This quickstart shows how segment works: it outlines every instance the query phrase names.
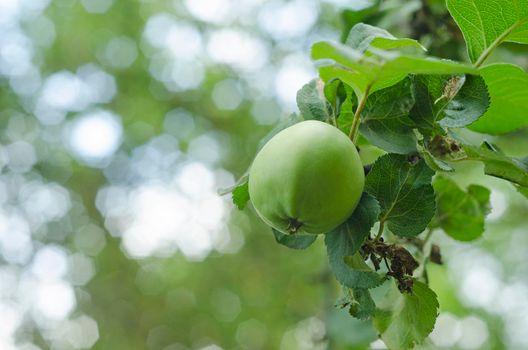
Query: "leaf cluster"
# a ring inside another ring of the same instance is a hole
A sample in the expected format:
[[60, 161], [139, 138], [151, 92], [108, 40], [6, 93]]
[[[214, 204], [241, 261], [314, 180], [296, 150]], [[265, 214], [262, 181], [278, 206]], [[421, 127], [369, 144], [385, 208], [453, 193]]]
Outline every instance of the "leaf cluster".
[[[269, 136], [299, 121], [312, 119], [330, 123], [348, 135], [360, 147], [375, 147], [385, 154], [368, 167], [364, 193], [356, 210], [346, 222], [324, 236], [330, 267], [337, 280], [344, 287], [344, 296], [337, 305], [348, 308], [353, 317], [370, 320], [389, 349], [407, 349], [424, 340], [434, 327], [439, 305], [435, 294], [428, 286], [420, 264], [426, 261], [441, 263], [440, 247], [427, 244], [432, 232], [439, 228], [455, 240], [468, 241], [478, 239], [484, 232], [486, 215], [490, 212], [490, 190], [477, 184], [462, 189], [450, 175], [458, 162], [471, 161], [483, 162], [485, 174], [509, 181], [524, 195], [528, 192], [528, 160], [509, 157], [491, 143], [473, 144], [460, 137], [463, 128], [486, 134], [503, 134], [528, 126], [528, 75], [519, 66], [503, 63], [484, 66], [485, 60], [495, 48], [505, 41], [528, 44], [528, 1], [493, 1], [447, 0], [448, 9], [463, 33], [471, 63], [442, 59], [426, 55], [426, 49], [416, 40], [396, 37], [384, 29], [361, 23], [348, 26], [341, 42], [320, 41], [312, 45], [311, 55], [318, 66], [319, 76], [301, 88], [296, 97], [300, 113], [284, 121]], [[276, 242], [295, 249], [305, 249], [316, 240], [316, 236], [286, 235], [274, 230]], [[241, 209], [250, 198], [247, 192], [247, 180], [243, 180], [233, 188], [233, 201]], [[383, 301], [376, 301], [369, 290], [387, 282], [391, 286]], [[355, 19], [374, 14], [376, 5], [359, 13], [347, 9], [342, 16]]]

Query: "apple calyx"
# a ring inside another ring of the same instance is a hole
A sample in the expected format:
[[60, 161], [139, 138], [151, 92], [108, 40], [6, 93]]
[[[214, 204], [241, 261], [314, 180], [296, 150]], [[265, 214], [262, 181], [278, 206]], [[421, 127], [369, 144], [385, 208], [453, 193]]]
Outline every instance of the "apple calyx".
[[288, 221], [287, 232], [288, 230], [289, 234], [293, 234], [297, 233], [300, 228], [302, 227], [303, 223], [299, 221], [295, 218], [289, 218]]

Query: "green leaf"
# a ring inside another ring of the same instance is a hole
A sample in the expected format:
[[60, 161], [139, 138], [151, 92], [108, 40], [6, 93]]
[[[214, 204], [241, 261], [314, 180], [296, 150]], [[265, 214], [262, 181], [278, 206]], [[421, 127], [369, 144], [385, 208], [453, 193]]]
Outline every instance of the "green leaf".
[[[370, 234], [370, 230], [377, 219], [380, 209], [376, 200], [368, 194], [364, 193], [357, 207], [351, 217], [344, 223], [334, 230], [325, 235], [325, 242], [329, 259], [330, 266], [338, 281], [345, 286], [352, 288], [372, 288], [378, 285], [382, 282], [382, 277], [371, 269], [364, 261], [358, 251], [366, 237]], [[347, 259], [351, 259], [354, 270], [346, 263]]]
[[[374, 77], [374, 74], [368, 74], [367, 65], [363, 62], [361, 62], [364, 56], [362, 52], [346, 45], [327, 41], [313, 43], [311, 51], [313, 60], [330, 59], [341, 65], [350, 69], [356, 70], [359, 72], [364, 72], [368, 76]], [[375, 65], [377, 61], [369, 60], [370, 65]]]
[[370, 95], [361, 116], [362, 120], [360, 127], [361, 134], [372, 144], [388, 152], [407, 154], [416, 151], [416, 142], [413, 131], [413, 122], [408, 115], [414, 104], [414, 98], [411, 91], [411, 83], [409, 79], [405, 79], [397, 84], [385, 89], [376, 92]]
[[402, 294], [398, 292], [397, 288], [393, 285], [380, 307], [376, 311], [373, 320], [373, 324], [380, 334], [383, 341], [390, 350], [406, 350], [423, 341], [433, 329], [437, 318], [439, 306], [436, 295], [428, 286], [421, 282], [414, 280], [411, 294]]
[[[361, 52], [344, 45], [327, 42], [317, 42], [312, 47], [312, 57], [314, 60], [327, 59], [332, 59], [337, 63], [346, 67], [346, 69], [333, 65], [322, 66], [319, 70], [320, 76], [325, 82], [337, 78], [352, 87], [359, 100], [366, 92], [368, 87], [375, 79], [375, 75], [371, 74], [368, 65], [359, 63], [363, 56]], [[369, 66], [373, 66], [376, 62], [371, 62]]]
[[453, 180], [440, 176], [435, 178], [433, 185], [436, 193], [437, 205], [436, 219], [441, 228], [450, 236], [456, 240], [465, 241], [473, 240], [481, 236], [484, 231], [484, 226], [485, 218], [491, 208], [489, 203], [490, 193], [489, 189], [478, 185], [470, 185], [465, 193]]
[[232, 190], [232, 198], [233, 202], [237, 207], [239, 210], [243, 210], [250, 199], [249, 191], [248, 187], [248, 183], [247, 176], [244, 181]]
[[376, 222], [380, 212], [380, 207], [378, 201], [371, 195], [365, 192], [364, 191], [358, 205], [348, 220], [340, 226], [342, 232], [346, 232], [346, 234], [350, 239], [353, 244], [353, 250], [351, 256], [360, 248], [366, 238], [369, 236], [370, 230], [374, 224]]
[[[435, 126], [438, 116], [438, 111], [441, 106], [438, 102], [444, 102], [439, 98], [444, 94], [445, 84], [449, 76], [441, 75], [418, 75], [412, 77], [412, 90], [416, 102], [410, 113], [410, 117], [415, 123], [419, 130], [425, 135], [429, 135], [435, 130]], [[445, 106], [445, 103], [441, 104]]]
[[223, 188], [219, 188], [217, 192], [218, 192], [218, 194], [222, 196], [233, 192], [236, 188], [242, 185], [248, 181], [248, 177], [249, 171], [246, 171], [236, 182], [234, 185], [227, 187]]
[[435, 157], [427, 148], [424, 143], [424, 137], [418, 132], [414, 132], [417, 136], [417, 150], [420, 155], [424, 160], [428, 167], [437, 172], [453, 172], [454, 170], [450, 165], [442, 160]]
[[377, 199], [381, 207], [380, 222], [388, 222], [388, 227], [394, 234], [404, 237], [416, 236], [425, 229], [433, 216], [435, 211], [434, 191], [431, 185], [431, 179], [434, 173], [425, 163], [422, 159], [415, 162], [402, 155], [388, 154], [379, 158], [374, 164], [366, 179], [365, 190]]
[[375, 49], [370, 56], [366, 56], [360, 51], [338, 43], [324, 41], [313, 44], [312, 49], [312, 59], [317, 60], [333, 60], [337, 65], [324, 66], [320, 68], [321, 78], [326, 81], [333, 78], [338, 78], [352, 87], [359, 100], [371, 86], [370, 93], [393, 85], [400, 81], [409, 74], [456, 74], [465, 73], [478, 74], [478, 70], [470, 65], [438, 58], [403, 55], [396, 52], [391, 52]]
[[249, 172], [247, 170], [244, 175], [232, 186], [225, 188], [219, 189], [218, 192], [219, 195], [225, 195], [231, 192], [232, 196], [232, 200], [235, 205], [239, 210], [243, 210], [250, 198], [248, 187], [248, 176]]
[[377, 147], [364, 142], [363, 141], [363, 137], [359, 137], [357, 144], [359, 148], [359, 155], [363, 165], [365, 166], [373, 164], [378, 158], [387, 153]]
[[353, 289], [347, 287], [343, 287], [344, 296], [337, 300], [335, 306], [341, 308], [349, 307], [349, 314], [354, 317], [363, 320], [369, 319], [374, 314], [376, 306], [374, 301], [372, 298], [368, 289], [358, 288]]
[[354, 113], [354, 108], [357, 107], [357, 99], [352, 88], [345, 84], [340, 84], [343, 88], [343, 93], [345, 96], [343, 102], [340, 107], [339, 114], [337, 120], [337, 125], [339, 129], [343, 131], [348, 136], [353, 122], [355, 111]]
[[519, 67], [511, 64], [492, 64], [481, 69], [481, 73], [488, 87], [490, 98], [490, 107], [482, 117], [468, 128], [472, 130], [479, 132], [491, 134], [501, 134], [513, 131], [528, 126], [528, 74]]
[[519, 193], [520, 193], [526, 197], [527, 199], [528, 197], [528, 187], [518, 186], [516, 186], [517, 189]]
[[346, 44], [353, 48], [363, 52], [364, 51], [371, 47], [387, 50], [408, 47], [418, 48], [426, 52], [426, 50], [419, 42], [413, 39], [403, 38], [397, 38], [384, 29], [363, 23], [358, 23], [350, 31]]
[[440, 125], [447, 128], [459, 128], [464, 127], [474, 122], [484, 114], [488, 108], [490, 100], [484, 79], [479, 76], [469, 75], [465, 77], [463, 85], [445, 107], [443, 111], [444, 116], [439, 122]]
[[[354, 271], [358, 272], [372, 272], [372, 269], [366, 263], [363, 257], [360, 253], [359, 251], [354, 254], [355, 255], [349, 256], [344, 256], [343, 260], [346, 265], [354, 270]], [[356, 288], [362, 288], [364, 287], [360, 286]]]
[[[352, 274], [349, 273], [348, 277], [351, 279], [345, 279], [345, 281], [340, 281], [343, 285], [352, 288], [373, 288], [379, 286], [386, 278], [372, 270], [371, 266], [368, 266], [360, 252], [356, 252], [353, 256], [344, 256], [343, 261], [348, 271], [352, 271]], [[350, 286], [354, 285], [355, 287]]]
[[466, 42], [468, 54], [472, 62], [477, 62], [481, 56], [487, 51], [491, 50], [502, 42], [507, 41], [528, 44], [528, 0], [447, 0], [447, 6], [449, 11], [463, 33]]
[[416, 103], [410, 115], [418, 127], [424, 134], [428, 135], [434, 132], [437, 128], [436, 124], [445, 127], [464, 127], [474, 122], [483, 115], [489, 105], [489, 98], [485, 82], [481, 77], [471, 75], [465, 76], [423, 75], [413, 77], [413, 93], [416, 99]]
[[376, 306], [372, 298], [368, 289], [355, 288], [352, 293], [353, 298], [350, 302], [350, 306], [349, 311], [350, 315], [356, 318], [363, 320], [369, 319], [374, 314]]
[[480, 148], [470, 145], [463, 145], [463, 149], [466, 155], [466, 159], [480, 161], [484, 163], [484, 170], [487, 175], [498, 177], [522, 186], [528, 187], [528, 166], [527, 162], [519, 159], [509, 157], [500, 152], [487, 143], [483, 143]]
[[277, 230], [271, 229], [277, 242], [278, 243], [283, 245], [289, 248], [296, 249], [304, 249], [310, 246], [317, 239], [317, 235], [311, 235], [299, 234], [287, 235]]
[[348, 96], [341, 106], [341, 111], [337, 120], [337, 127], [346, 134], [350, 133], [350, 128], [352, 128], [352, 123], [354, 119], [354, 112], [352, 109], [353, 107], [352, 102]]
[[331, 112], [331, 107], [324, 94], [324, 83], [319, 79], [314, 79], [307, 84], [298, 91], [296, 100], [303, 119], [308, 120], [312, 119], [327, 122], [330, 120]]
[[349, 94], [341, 106], [340, 113], [337, 122], [338, 128], [348, 135], [350, 131], [353, 122], [354, 114], [353, 107], [354, 109], [354, 105]]
[[384, 66], [380, 80], [386, 76], [392, 76], [398, 74], [463, 74], [478, 74], [478, 70], [469, 65], [449, 60], [432, 57], [425, 57], [405, 55], [399, 55], [390, 53], [392, 54], [385, 54], [383, 58], [389, 60]]
[[433, 156], [426, 148], [422, 147], [418, 147], [418, 151], [420, 155], [421, 155], [428, 167], [437, 172], [453, 172], [454, 170], [449, 164]]
[[323, 91], [326, 99], [330, 104], [330, 105], [335, 107], [336, 111], [333, 112], [337, 114], [337, 110], [341, 103], [345, 98], [345, 90], [342, 83], [339, 79], [334, 79], [324, 83]]

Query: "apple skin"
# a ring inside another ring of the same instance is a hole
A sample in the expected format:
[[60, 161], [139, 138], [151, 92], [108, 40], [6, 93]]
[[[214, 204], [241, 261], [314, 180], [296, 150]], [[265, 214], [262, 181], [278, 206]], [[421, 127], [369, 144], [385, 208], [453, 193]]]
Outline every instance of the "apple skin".
[[255, 158], [249, 173], [249, 191], [251, 201], [259, 216], [269, 225], [286, 234], [317, 234], [330, 232], [346, 220], [356, 208], [364, 188], [364, 170], [355, 145], [345, 134], [331, 125], [318, 121], [311, 120], [298, 123], [281, 131], [265, 144]]

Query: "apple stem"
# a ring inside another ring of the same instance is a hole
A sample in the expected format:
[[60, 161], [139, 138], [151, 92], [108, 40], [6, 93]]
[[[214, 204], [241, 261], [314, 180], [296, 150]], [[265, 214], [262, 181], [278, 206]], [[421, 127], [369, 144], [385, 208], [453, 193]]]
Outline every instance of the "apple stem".
[[299, 221], [295, 218], [290, 218], [288, 222], [288, 226], [287, 229], [290, 234], [294, 234], [297, 233], [300, 228], [303, 224], [303, 223]]
[[364, 93], [361, 98], [359, 102], [359, 104], [355, 112], [352, 124], [350, 131], [349, 137], [352, 141], [352, 142], [356, 143], [357, 136], [360, 123], [361, 112], [362, 112], [366, 104], [367, 99], [370, 91], [371, 85], [370, 83], [366, 88]]

